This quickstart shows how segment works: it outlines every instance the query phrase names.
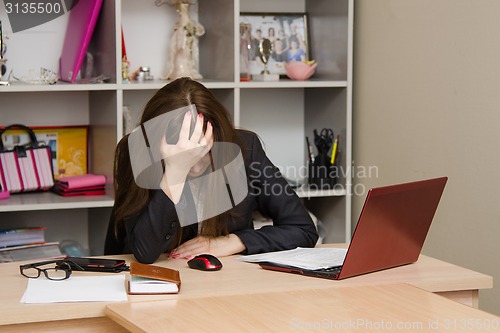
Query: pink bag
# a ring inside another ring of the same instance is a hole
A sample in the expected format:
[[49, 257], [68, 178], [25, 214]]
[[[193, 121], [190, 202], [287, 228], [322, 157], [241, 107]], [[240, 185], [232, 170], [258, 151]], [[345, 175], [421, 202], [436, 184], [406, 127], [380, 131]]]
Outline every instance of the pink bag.
[[[15, 124], [6, 127], [0, 131], [0, 186], [11, 193], [35, 191], [42, 190], [49, 190], [54, 184], [54, 179], [51, 158], [51, 151], [50, 147], [43, 145], [39, 145], [35, 133], [28, 127], [19, 124]], [[10, 150], [4, 149], [4, 140], [3, 135], [10, 129], [16, 128], [24, 130], [29, 136], [30, 142], [24, 145], [16, 145]]]

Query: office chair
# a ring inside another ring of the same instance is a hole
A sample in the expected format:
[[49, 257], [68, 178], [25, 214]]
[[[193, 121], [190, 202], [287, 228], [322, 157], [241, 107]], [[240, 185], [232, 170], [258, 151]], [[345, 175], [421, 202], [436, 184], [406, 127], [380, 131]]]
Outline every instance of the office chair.
[[124, 254], [124, 246], [125, 230], [123, 226], [118, 229], [118, 233], [119, 234], [115, 235], [115, 224], [114, 209], [113, 211], [108, 226], [105, 240], [104, 251], [104, 255], [113, 255]]

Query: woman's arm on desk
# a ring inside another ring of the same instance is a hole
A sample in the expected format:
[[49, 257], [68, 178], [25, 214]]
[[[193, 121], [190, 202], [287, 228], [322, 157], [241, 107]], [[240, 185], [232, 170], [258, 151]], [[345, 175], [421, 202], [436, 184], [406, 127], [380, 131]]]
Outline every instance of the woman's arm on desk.
[[[318, 238], [317, 230], [307, 211], [293, 190], [282, 176], [278, 170], [267, 157], [257, 136], [251, 132], [239, 131], [244, 146], [243, 153], [248, 181], [249, 195], [238, 205], [233, 209], [229, 211], [228, 218], [229, 235], [218, 237], [214, 239], [199, 236], [182, 244], [173, 251], [180, 257], [189, 257], [202, 253], [210, 253], [217, 256], [222, 256], [237, 253], [251, 254], [290, 249], [297, 247], [314, 247]], [[273, 226], [266, 226], [254, 231], [252, 214], [256, 209], [273, 220]]]
[[256, 210], [273, 220], [273, 226], [265, 226], [257, 230], [250, 228], [234, 231], [242, 240], [246, 247], [245, 254], [250, 254], [291, 249], [297, 247], [314, 247], [318, 239], [317, 230], [308, 212], [294, 191], [282, 176], [279, 170], [269, 159], [265, 153], [258, 137], [254, 133], [243, 132], [244, 141], [251, 147], [250, 152], [246, 154], [245, 164], [248, 165], [247, 174], [249, 181], [249, 192], [256, 205], [252, 210]]

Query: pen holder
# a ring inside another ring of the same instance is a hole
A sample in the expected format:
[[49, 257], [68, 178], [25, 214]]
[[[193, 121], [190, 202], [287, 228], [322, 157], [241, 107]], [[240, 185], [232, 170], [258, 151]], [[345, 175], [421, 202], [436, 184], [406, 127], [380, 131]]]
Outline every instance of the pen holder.
[[333, 189], [337, 181], [338, 177], [338, 171], [336, 166], [330, 162], [330, 159], [325, 152], [325, 154], [318, 154], [315, 158], [313, 163], [309, 167], [308, 173], [308, 177], [309, 187], [312, 189]]

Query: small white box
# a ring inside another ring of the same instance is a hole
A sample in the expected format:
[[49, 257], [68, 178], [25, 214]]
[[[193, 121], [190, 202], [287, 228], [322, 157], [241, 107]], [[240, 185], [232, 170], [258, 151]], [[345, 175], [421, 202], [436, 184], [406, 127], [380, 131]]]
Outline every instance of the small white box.
[[253, 74], [252, 76], [252, 80], [257, 81], [279, 81], [279, 78], [280, 80], [279, 74]]

